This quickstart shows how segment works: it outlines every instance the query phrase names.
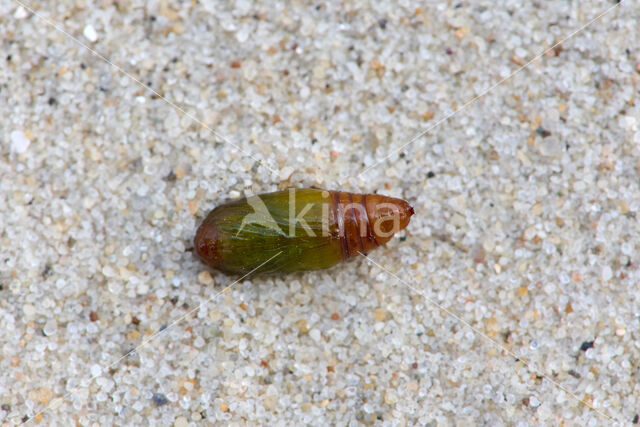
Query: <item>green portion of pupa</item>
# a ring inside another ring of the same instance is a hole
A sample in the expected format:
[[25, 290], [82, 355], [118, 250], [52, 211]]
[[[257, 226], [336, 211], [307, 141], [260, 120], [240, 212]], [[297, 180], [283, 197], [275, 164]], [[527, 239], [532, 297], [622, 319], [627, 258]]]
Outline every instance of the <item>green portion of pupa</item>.
[[329, 268], [342, 260], [342, 250], [337, 226], [330, 227], [328, 218], [331, 201], [328, 191], [313, 189], [294, 189], [245, 198], [219, 206], [210, 213], [198, 230], [195, 241], [197, 254], [210, 266], [227, 273], [246, 274], [257, 268], [252, 274], [284, 273]]

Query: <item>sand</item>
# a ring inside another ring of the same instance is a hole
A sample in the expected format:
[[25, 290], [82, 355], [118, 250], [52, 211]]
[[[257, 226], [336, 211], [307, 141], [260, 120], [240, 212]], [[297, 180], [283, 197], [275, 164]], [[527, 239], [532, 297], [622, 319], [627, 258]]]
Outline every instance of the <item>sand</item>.
[[[640, 198], [639, 3], [635, 1], [455, 2], [286, 2], [68, 1], [33, 3], [0, 2], [0, 359], [0, 420], [7, 425], [23, 422], [46, 425], [359, 425], [597, 425], [638, 422], [640, 403], [637, 375], [640, 343]], [[416, 212], [408, 228], [375, 252], [326, 271], [244, 280], [208, 270], [191, 252], [195, 230], [207, 213], [222, 202], [291, 186], [380, 193], [409, 200]]]

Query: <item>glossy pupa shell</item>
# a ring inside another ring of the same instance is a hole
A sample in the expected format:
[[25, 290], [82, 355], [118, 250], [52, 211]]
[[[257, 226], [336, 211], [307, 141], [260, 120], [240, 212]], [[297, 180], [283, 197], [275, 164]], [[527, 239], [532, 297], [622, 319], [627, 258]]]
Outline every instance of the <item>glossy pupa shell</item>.
[[212, 210], [197, 230], [194, 242], [195, 251], [201, 260], [210, 267], [232, 274], [258, 274], [281, 273], [323, 269], [362, 254], [366, 254], [389, 241], [393, 235], [407, 226], [414, 211], [406, 201], [377, 194], [363, 194], [315, 189], [291, 189], [244, 198], [221, 205]]

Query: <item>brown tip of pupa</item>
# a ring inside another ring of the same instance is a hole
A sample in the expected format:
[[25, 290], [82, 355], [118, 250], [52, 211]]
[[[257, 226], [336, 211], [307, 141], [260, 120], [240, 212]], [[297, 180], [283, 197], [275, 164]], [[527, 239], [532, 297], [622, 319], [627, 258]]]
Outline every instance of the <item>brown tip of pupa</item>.
[[218, 231], [214, 222], [212, 221], [205, 220], [202, 225], [198, 229], [194, 241], [194, 245], [196, 253], [203, 262], [208, 265], [215, 268], [219, 262]]

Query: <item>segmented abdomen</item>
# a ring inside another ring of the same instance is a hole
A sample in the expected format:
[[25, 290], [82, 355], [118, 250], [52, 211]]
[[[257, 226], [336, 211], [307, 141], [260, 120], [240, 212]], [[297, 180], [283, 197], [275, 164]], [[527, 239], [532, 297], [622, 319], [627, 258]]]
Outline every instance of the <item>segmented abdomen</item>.
[[340, 239], [343, 259], [347, 259], [360, 254], [366, 254], [389, 241], [393, 234], [405, 228], [411, 215], [413, 215], [413, 208], [403, 200], [375, 194], [363, 194], [334, 191], [330, 191], [333, 217], [333, 223]]

